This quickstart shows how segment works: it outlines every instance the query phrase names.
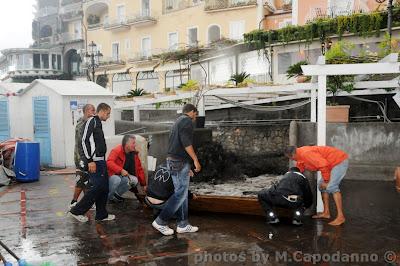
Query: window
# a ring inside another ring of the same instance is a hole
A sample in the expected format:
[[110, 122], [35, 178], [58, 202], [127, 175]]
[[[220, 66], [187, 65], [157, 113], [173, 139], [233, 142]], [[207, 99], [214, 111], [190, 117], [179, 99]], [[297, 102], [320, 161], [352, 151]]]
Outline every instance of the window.
[[42, 61], [44, 70], [45, 69], [49, 69], [49, 55], [47, 54], [43, 54], [41, 55], [42, 57]]
[[208, 28], [208, 42], [211, 43], [220, 40], [220, 27], [216, 25], [213, 25]]
[[151, 41], [150, 37], [146, 37], [142, 39], [142, 48], [141, 46], [142, 56], [146, 58], [147, 58], [151, 56]]
[[113, 43], [112, 46], [112, 58], [114, 61], [118, 61], [119, 59], [119, 43]]
[[62, 55], [57, 55], [57, 69], [60, 70], [62, 69], [61, 66], [62, 61], [61, 56]]
[[128, 55], [130, 53], [131, 49], [131, 40], [129, 39], [125, 39], [125, 54]]
[[278, 74], [282, 74], [280, 75], [286, 74], [287, 69], [292, 65], [298, 62], [303, 60], [307, 60], [310, 64], [314, 64], [316, 63], [318, 58], [321, 54], [321, 50], [319, 49], [311, 49], [311, 50], [299, 52], [295, 52], [283, 53], [278, 54]]
[[41, 67], [41, 63], [39, 62], [41, 62], [40, 58], [40, 54], [33, 54], [33, 67], [36, 69], [40, 69]]
[[81, 21], [78, 21], [74, 22], [74, 39], [82, 39], [82, 26]]
[[198, 29], [196, 28], [189, 28], [188, 33], [188, 44], [191, 46], [197, 46], [198, 44]]
[[141, 15], [144, 16], [150, 16], [150, 0], [142, 0], [142, 4]]
[[353, 0], [331, 0], [330, 3], [329, 9], [330, 9], [329, 15], [334, 16], [347, 15], [351, 14], [351, 13], [353, 9], [353, 4], [354, 6]]
[[57, 55], [53, 54], [52, 55], [52, 69], [57, 69]]
[[245, 21], [241, 20], [242, 21], [231, 21], [230, 24], [230, 39], [235, 40], [241, 40], [243, 39], [243, 35], [245, 31]]
[[120, 5], [118, 6], [117, 7], [117, 18], [119, 23], [121, 23], [125, 22], [126, 18], [125, 7], [124, 5]]
[[168, 35], [168, 39], [169, 49], [172, 50], [177, 50], [178, 46], [178, 33], [176, 32], [172, 33], [169, 33]]

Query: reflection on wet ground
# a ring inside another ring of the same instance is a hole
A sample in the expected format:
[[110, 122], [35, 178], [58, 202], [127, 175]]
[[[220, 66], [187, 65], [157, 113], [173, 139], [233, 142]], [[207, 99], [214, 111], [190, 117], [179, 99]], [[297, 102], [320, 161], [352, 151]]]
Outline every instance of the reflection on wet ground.
[[[109, 205], [109, 211], [117, 216], [116, 221], [97, 223], [93, 222], [93, 212], [89, 213], [90, 223], [82, 224], [64, 215], [72, 194], [74, 179], [72, 175], [42, 176], [40, 183], [22, 184], [0, 189], [0, 239], [4, 242], [16, 253], [33, 265], [41, 265], [45, 262], [49, 262], [53, 265], [230, 265], [261, 265], [267, 263], [271, 265], [310, 265], [314, 262], [323, 265], [342, 265], [349, 261], [354, 265], [373, 265], [377, 259], [376, 265], [385, 265], [384, 256], [386, 252], [386, 260], [392, 260], [396, 254], [400, 258], [400, 195], [395, 191], [393, 182], [345, 181], [342, 188], [347, 222], [343, 227], [330, 227], [326, 221], [318, 221], [307, 219], [303, 227], [294, 227], [285, 222], [275, 227], [267, 226], [262, 217], [223, 215], [204, 213], [192, 213], [190, 217], [191, 223], [200, 227], [200, 231], [195, 234], [163, 237], [151, 227], [152, 215], [151, 210], [143, 209], [134, 199], [119, 205]], [[11, 257], [0, 248], [0, 253], [13, 262]]]

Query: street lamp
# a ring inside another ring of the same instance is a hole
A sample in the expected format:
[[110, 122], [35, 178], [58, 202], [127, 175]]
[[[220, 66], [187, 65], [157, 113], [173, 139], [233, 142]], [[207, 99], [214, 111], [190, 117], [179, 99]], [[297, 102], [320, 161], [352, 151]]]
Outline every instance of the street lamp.
[[89, 62], [87, 64], [88, 72], [90, 68], [92, 72], [92, 81], [95, 82], [95, 69], [99, 67], [100, 63], [100, 59], [104, 56], [103, 55], [100, 51], [97, 50], [97, 46], [93, 41], [88, 45], [90, 49], [90, 51], [88, 52], [86, 52], [85, 56]]
[[[387, 8], [388, 16], [387, 23], [388, 33], [391, 40], [392, 34], [392, 26], [393, 8], [393, 0], [388, 0]], [[376, 2], [381, 4], [387, 0], [375, 0]]]

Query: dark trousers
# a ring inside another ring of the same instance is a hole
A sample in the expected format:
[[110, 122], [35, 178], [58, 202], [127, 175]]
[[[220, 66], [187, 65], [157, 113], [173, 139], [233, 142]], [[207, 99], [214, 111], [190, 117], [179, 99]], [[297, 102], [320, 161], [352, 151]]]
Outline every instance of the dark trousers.
[[108, 217], [108, 213], [106, 209], [107, 200], [109, 187], [108, 179], [108, 175], [105, 161], [96, 161], [96, 173], [89, 173], [89, 180], [90, 184], [86, 192], [81, 200], [71, 209], [71, 213], [75, 215], [84, 215], [91, 207], [95, 202], [96, 206], [96, 214], [95, 219], [100, 220]]
[[273, 211], [274, 207], [279, 207], [288, 209], [299, 210], [303, 211], [303, 205], [304, 205], [302, 200], [295, 202], [291, 202], [287, 200], [280, 194], [275, 192], [268, 189], [264, 189], [258, 193], [258, 199], [263, 209], [267, 215], [267, 218], [269, 212]]

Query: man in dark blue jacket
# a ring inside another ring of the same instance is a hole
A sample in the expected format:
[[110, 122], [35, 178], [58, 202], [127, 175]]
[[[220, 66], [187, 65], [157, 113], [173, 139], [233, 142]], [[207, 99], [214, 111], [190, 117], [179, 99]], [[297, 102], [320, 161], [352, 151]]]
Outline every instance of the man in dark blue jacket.
[[258, 198], [267, 216], [268, 223], [273, 224], [279, 223], [279, 219], [274, 211], [274, 207], [278, 207], [290, 209], [294, 211], [292, 223], [295, 225], [302, 225], [302, 217], [305, 209], [310, 207], [313, 202], [313, 197], [309, 183], [307, 179], [300, 171], [297, 167], [292, 167], [277, 184], [268, 189], [261, 190], [258, 194]]
[[172, 235], [175, 231], [168, 226], [169, 220], [175, 216], [177, 217], [177, 233], [193, 233], [198, 231], [198, 227], [190, 225], [188, 221], [188, 192], [191, 168], [191, 162], [193, 161], [195, 167], [194, 171], [198, 172], [202, 169], [193, 147], [193, 122], [196, 118], [197, 110], [195, 106], [191, 104], [185, 104], [182, 110], [183, 115], [179, 117], [173, 126], [169, 138], [167, 165], [167, 169], [170, 171], [174, 186], [174, 194], [166, 201], [165, 206], [158, 217], [153, 221], [152, 226], [157, 230], [164, 235]]
[[108, 176], [105, 158], [107, 148], [102, 127], [102, 121], [106, 121], [110, 117], [111, 107], [104, 103], [100, 103], [97, 108], [97, 115], [90, 118], [86, 121], [82, 135], [82, 144], [80, 148], [80, 167], [84, 170], [89, 172], [89, 178], [90, 186], [83, 198], [70, 210], [69, 215], [81, 222], [87, 222], [88, 218], [84, 216], [94, 203], [96, 204], [96, 221], [101, 221], [114, 220], [115, 216], [108, 213], [106, 209], [109, 185], [108, 182]]

